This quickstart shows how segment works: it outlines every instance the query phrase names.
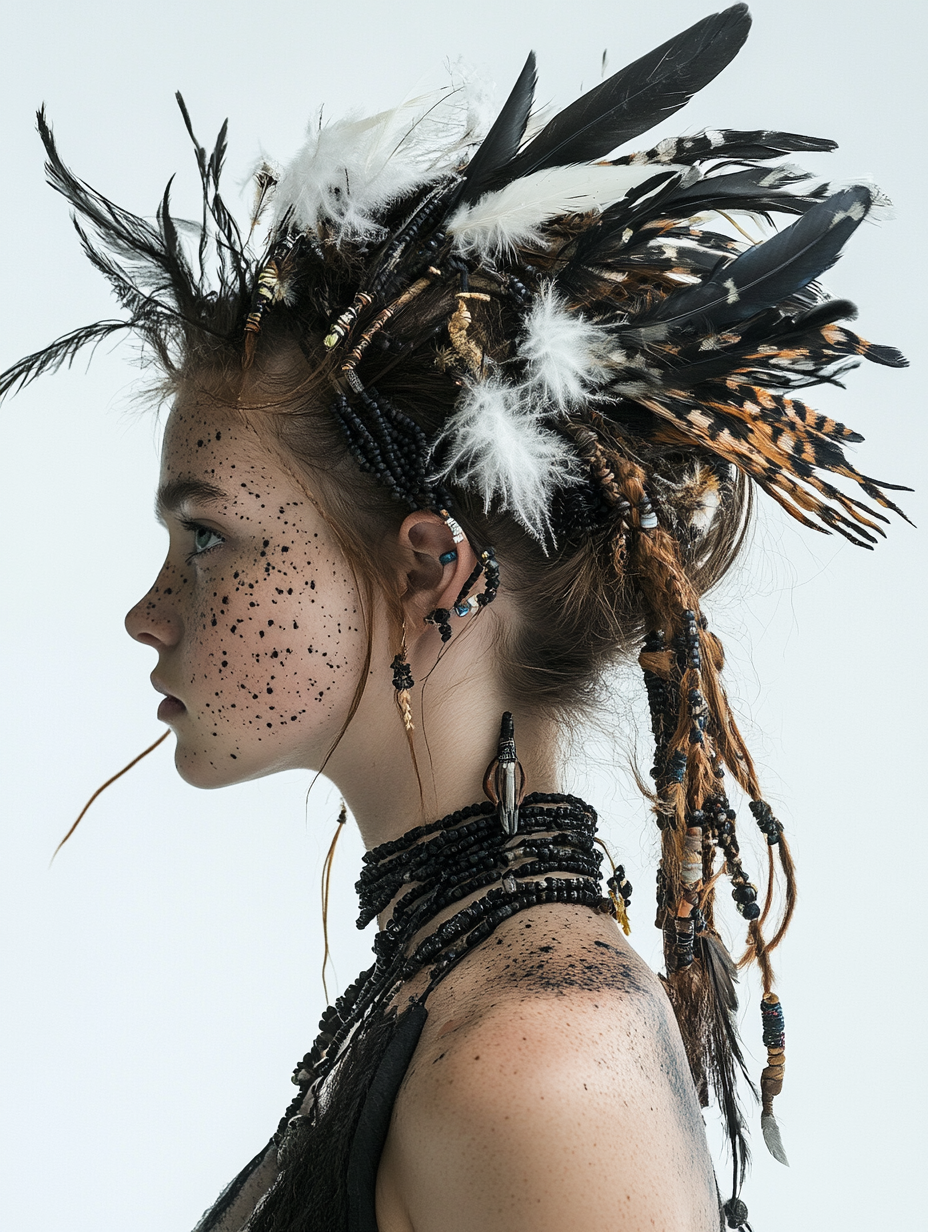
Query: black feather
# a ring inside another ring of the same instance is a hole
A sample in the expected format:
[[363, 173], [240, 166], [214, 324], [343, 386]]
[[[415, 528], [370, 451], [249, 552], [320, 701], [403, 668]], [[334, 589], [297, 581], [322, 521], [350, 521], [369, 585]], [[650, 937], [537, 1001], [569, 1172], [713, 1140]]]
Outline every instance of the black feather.
[[[629, 192], [624, 199], [604, 211], [600, 223], [580, 235], [561, 277], [566, 288], [575, 279], [582, 263], [601, 264], [620, 247], [628, 251], [636, 242], [624, 233], [651, 219], [697, 214], [710, 210], [732, 210], [749, 211], [768, 216], [773, 213], [803, 214], [826, 196], [828, 189], [823, 185], [803, 193], [790, 191], [791, 186], [811, 177], [793, 168], [755, 168], [700, 178], [694, 168], [685, 174], [655, 167], [655, 175]], [[674, 264], [657, 260], [654, 268]], [[648, 242], [654, 236], [644, 236]]]
[[64, 365], [70, 367], [79, 351], [89, 344], [95, 345], [114, 333], [131, 327], [130, 321], [103, 320], [73, 331], [60, 337], [40, 351], [26, 356], [0, 375], [0, 401], [11, 391], [22, 389], [45, 372], [54, 372]]
[[737, 979], [737, 972], [734, 964], [721, 942], [707, 932], [701, 937], [700, 953], [709, 996], [708, 1000], [709, 1054], [707, 1060], [707, 1072], [724, 1118], [731, 1151], [736, 1193], [740, 1188], [750, 1157], [745, 1131], [744, 1120], [738, 1096], [739, 1071], [755, 1098], [757, 1094], [746, 1067], [738, 1034], [736, 1017], [738, 1002], [734, 984]]
[[816, 328], [842, 320], [855, 320], [858, 314], [857, 306], [853, 302], [846, 299], [830, 299], [804, 311], [795, 317], [792, 323], [794, 328], [808, 330]]
[[869, 189], [860, 186], [841, 191], [814, 206], [801, 218], [765, 242], [745, 251], [733, 261], [722, 264], [708, 281], [670, 295], [636, 321], [631, 335], [646, 341], [664, 337], [669, 333], [697, 322], [701, 328], [717, 330], [738, 323], [778, 303], [819, 276], [836, 262], [844, 244], [866, 215], [873, 201]]
[[737, 54], [746, 39], [752, 21], [746, 5], [742, 2], [720, 13], [708, 16], [609, 78], [556, 115], [508, 166], [495, 188], [546, 167], [599, 160], [625, 142], [643, 133], [685, 105], [694, 94], [715, 78]]
[[455, 198], [454, 203], [472, 204], [492, 186], [495, 177], [516, 155], [523, 138], [534, 98], [537, 77], [535, 53], [530, 52], [522, 71], [497, 118], [464, 172], [464, 183], [460, 195]]
[[201, 292], [206, 292], [207, 280], [206, 259], [211, 220], [214, 226], [213, 238], [217, 263], [221, 297], [226, 291], [238, 297], [247, 297], [249, 292], [249, 268], [243, 257], [244, 245], [239, 228], [224, 204], [218, 189], [227, 147], [227, 119], [222, 124], [212, 152], [209, 156], [196, 138], [189, 113], [179, 91], [175, 96], [194, 149], [201, 180], [203, 207], [203, 214], [198, 253]]
[[[724, 377], [744, 367], [747, 356], [756, 354], [758, 345], [780, 348], [823, 347], [822, 326], [857, 316], [856, 306], [848, 300], [831, 299], [792, 318], [773, 310], [759, 314], [740, 334], [740, 341], [707, 355], [701, 346], [702, 338], [692, 340], [692, 353], [699, 357], [692, 362], [683, 361], [669, 367], [666, 382], [676, 389], [690, 388], [705, 381]], [[843, 359], [834, 359], [832, 367], [824, 355], [820, 355], [814, 369], [808, 372], [754, 360], [747, 366], [754, 372], [764, 371], [762, 384], [769, 388], [796, 389], [822, 383], [834, 383], [837, 377], [860, 363], [860, 357], [845, 350]], [[863, 440], [856, 434], [845, 439]]]
[[118, 207], [72, 175], [59, 157], [53, 135], [42, 108], [37, 114], [37, 126], [47, 154], [46, 171], [49, 184], [67, 200], [78, 213], [87, 219], [113, 251], [140, 264], [151, 263], [165, 268], [164, 251], [158, 231], [146, 221]]
[[667, 204], [684, 216], [688, 210], [744, 210], [765, 215], [775, 212], [802, 214], [828, 194], [827, 185], [821, 185], [805, 192], [788, 191], [791, 186], [811, 178], [808, 173], [789, 167], [752, 168], [734, 173], [708, 176], [686, 187], [681, 187], [670, 199]]
[[[631, 189], [621, 201], [609, 207], [603, 213], [599, 226], [591, 229], [583, 234], [577, 246], [578, 259], [596, 259], [593, 254], [614, 243], [616, 238], [646, 219], [661, 217], [663, 213], [663, 206], [679, 192], [683, 176], [680, 172], [656, 168], [654, 176]], [[688, 171], [687, 175], [696, 174]]]
[[764, 160], [778, 158], [790, 153], [803, 152], [831, 152], [837, 148], [837, 143], [831, 139], [767, 130], [740, 131], [736, 130], [709, 130], [667, 141], [642, 154], [623, 156], [615, 161], [626, 164], [634, 158], [639, 161], [685, 163], [711, 159]]

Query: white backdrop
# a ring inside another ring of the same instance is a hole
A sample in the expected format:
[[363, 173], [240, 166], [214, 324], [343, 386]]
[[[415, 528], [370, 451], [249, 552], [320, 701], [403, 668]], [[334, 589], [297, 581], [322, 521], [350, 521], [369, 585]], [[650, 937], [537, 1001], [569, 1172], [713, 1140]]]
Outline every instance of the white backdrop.
[[[2, 1227], [22, 1232], [183, 1232], [269, 1134], [290, 1094], [289, 1070], [311, 1041], [322, 1006], [318, 874], [339, 805], [333, 789], [295, 774], [207, 794], [179, 782], [166, 745], [102, 798], [50, 870], [49, 855], [89, 792], [158, 735], [148, 651], [124, 636], [121, 616], [150, 583], [164, 547], [149, 510], [157, 460], [157, 425], [132, 405], [132, 349], [124, 345], [35, 386], [2, 408], [4, 776], [2, 844]], [[919, 691], [923, 669], [924, 540], [901, 522], [874, 554], [793, 528], [775, 511], [762, 516], [748, 563], [707, 609], [729, 648], [729, 683], [764, 769], [769, 796], [791, 832], [802, 879], [802, 907], [778, 961], [789, 1034], [789, 1075], [779, 1108], [792, 1168], [785, 1171], [759, 1147], [746, 1194], [756, 1231], [923, 1226], [924, 1090], [921, 886], [925, 857]], [[316, 107], [380, 109], [417, 85], [441, 83], [444, 57], [462, 55], [506, 91], [533, 46], [541, 64], [540, 98], [563, 104], [598, 80], [604, 47], [614, 70], [712, 9], [711, 0], [589, 0], [584, 4], [356, 0], [355, 4], [173, 0], [154, 5], [98, 0], [91, 6], [40, 0], [6, 9], [0, 94], [6, 190], [0, 197], [0, 238], [4, 259], [0, 368], [68, 329], [113, 312], [105, 286], [81, 256], [62, 203], [44, 185], [32, 110], [46, 99], [65, 159], [121, 205], [152, 214], [169, 175], [179, 169], [178, 201], [193, 203], [194, 161], [171, 93], [182, 89], [203, 142], [231, 118], [230, 184], [241, 180], [260, 147], [287, 157]], [[754, 0], [755, 31], [736, 63], [663, 130], [770, 126], [836, 137], [842, 149], [816, 165], [840, 180], [870, 172], [896, 199], [897, 221], [863, 228], [828, 283], [859, 302], [864, 335], [901, 346], [916, 362], [905, 374], [870, 368], [817, 401], [869, 437], [856, 456], [867, 473], [924, 488], [926, 446], [920, 386], [925, 15], [915, 0], [834, 5]], [[649, 872], [656, 845], [641, 802], [604, 753], [587, 758], [573, 785], [599, 805], [635, 885], [633, 942], [657, 962]], [[351, 834], [338, 855], [333, 944], [341, 987], [366, 963], [370, 938], [353, 932], [353, 878], [361, 849]], [[639, 686], [632, 672], [620, 682], [623, 748], [636, 740]], [[746, 990], [745, 1035], [760, 1066], [756, 988]], [[917, 522], [924, 495], [903, 498]]]

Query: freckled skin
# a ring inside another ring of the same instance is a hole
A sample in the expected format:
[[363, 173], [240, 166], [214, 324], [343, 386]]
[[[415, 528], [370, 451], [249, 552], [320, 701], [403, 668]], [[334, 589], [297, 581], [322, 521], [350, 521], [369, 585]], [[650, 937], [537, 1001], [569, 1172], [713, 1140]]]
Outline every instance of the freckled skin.
[[[151, 589], [126, 616], [129, 634], [160, 652], [152, 680], [184, 703], [186, 711], [168, 720], [177, 737], [176, 765], [184, 780], [201, 787], [219, 787], [282, 769], [318, 766], [349, 710], [365, 645], [353, 582], [327, 524], [299, 484], [250, 426], [231, 413], [211, 407], [208, 413], [182, 402], [171, 413], [163, 443], [161, 487], [189, 480], [210, 483], [228, 496], [212, 500], [191, 494], [163, 515], [171, 537], [167, 557]], [[198, 534], [184, 522], [194, 522], [203, 529]], [[191, 558], [200, 542], [207, 548]]]

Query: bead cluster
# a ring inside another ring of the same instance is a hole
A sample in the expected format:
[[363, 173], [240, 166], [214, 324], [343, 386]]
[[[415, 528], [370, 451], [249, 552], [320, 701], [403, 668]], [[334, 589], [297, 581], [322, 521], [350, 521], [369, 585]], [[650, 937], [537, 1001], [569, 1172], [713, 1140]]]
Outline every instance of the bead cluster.
[[726, 796], [720, 793], [705, 800], [701, 813], [705, 824], [714, 837], [726, 860], [726, 871], [732, 883], [732, 896], [740, 914], [749, 922], [759, 918], [761, 913], [757, 900], [757, 890], [749, 881], [743, 869], [735, 827], [736, 813], [730, 806]]
[[397, 653], [390, 664], [393, 675], [393, 687], [398, 692], [411, 690], [414, 686], [414, 680], [411, 673], [411, 666], [406, 662], [402, 653]]
[[[496, 807], [488, 800], [454, 812], [436, 822], [417, 827], [365, 854], [358, 884], [360, 929], [393, 904], [388, 922], [374, 940], [375, 962], [323, 1014], [315, 1044], [296, 1066], [292, 1079], [299, 1088], [278, 1129], [278, 1144], [291, 1124], [313, 1115], [316, 1095], [361, 1023], [376, 1013], [384, 1013], [401, 985], [425, 969], [431, 974], [421, 1001], [465, 955], [488, 938], [503, 921], [528, 908], [543, 903], [574, 903], [617, 915], [616, 903], [600, 889], [601, 854], [595, 842], [597, 818], [594, 809], [570, 795], [535, 793], [526, 797], [519, 811], [517, 833], [511, 837], [500, 828]], [[412, 947], [412, 941], [440, 912], [476, 894], [475, 898]], [[632, 890], [620, 866], [607, 885], [627, 905]], [[309, 1093], [309, 1110], [301, 1113]]]
[[[437, 626], [443, 644], [447, 642], [453, 637], [450, 621], [452, 614], [463, 618], [494, 601], [498, 592], [500, 577], [499, 565], [492, 547], [488, 547], [478, 553], [477, 563], [458, 595], [451, 609], [441, 608], [435, 609], [425, 617], [425, 623]], [[485, 577], [484, 591], [470, 597], [470, 592], [482, 573]]]
[[357, 403], [352, 405], [344, 393], [337, 394], [332, 405], [333, 413], [348, 442], [349, 450], [361, 468], [390, 490], [393, 496], [413, 509], [439, 508], [449, 503], [448, 495], [428, 472], [428, 448], [425, 433], [418, 425], [373, 388], [355, 388]]
[[765, 837], [768, 844], [772, 846], [779, 843], [783, 827], [782, 823], [774, 816], [770, 807], [764, 800], [752, 800], [749, 804], [750, 810], [754, 817], [761, 832]]

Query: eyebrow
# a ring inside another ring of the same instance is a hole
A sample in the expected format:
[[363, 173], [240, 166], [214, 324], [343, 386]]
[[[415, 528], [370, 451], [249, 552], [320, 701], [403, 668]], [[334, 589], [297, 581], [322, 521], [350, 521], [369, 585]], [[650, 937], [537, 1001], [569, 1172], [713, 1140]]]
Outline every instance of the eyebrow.
[[187, 501], [196, 501], [214, 503], [231, 499], [225, 491], [210, 483], [199, 479], [182, 477], [160, 486], [156, 494], [155, 515], [161, 521], [166, 513], [176, 513]]

